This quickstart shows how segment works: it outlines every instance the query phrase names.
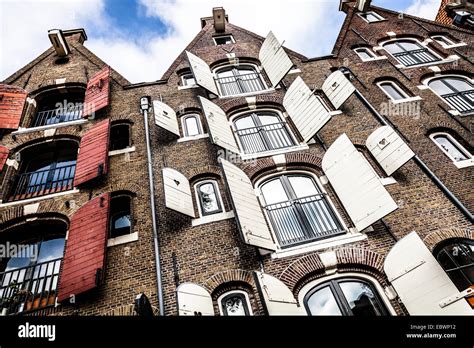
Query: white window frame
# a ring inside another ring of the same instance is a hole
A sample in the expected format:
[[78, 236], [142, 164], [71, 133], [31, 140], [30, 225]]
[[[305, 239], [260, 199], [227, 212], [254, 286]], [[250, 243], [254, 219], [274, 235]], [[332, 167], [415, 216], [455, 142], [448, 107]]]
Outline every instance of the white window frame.
[[[391, 80], [381, 80], [383, 81], [379, 81], [376, 83], [378, 87], [382, 90], [384, 94], [388, 96], [392, 103], [396, 104], [410, 101], [419, 100], [422, 98], [418, 97], [411, 97], [395, 82]], [[401, 99], [395, 99], [388, 93], [383, 89], [382, 84], [387, 84], [387, 83], [392, 85], [393, 88], [404, 97]]]
[[[216, 179], [204, 179], [196, 182], [193, 186], [194, 191], [195, 195], [196, 203], [198, 210], [199, 214], [199, 218], [204, 218], [224, 213], [226, 213], [224, 204], [221, 196], [220, 189], [218, 182]], [[217, 191], [215, 193], [220, 205], [222, 211], [214, 213], [205, 215], [203, 213], [203, 209], [201, 205], [201, 202], [200, 197], [198, 191], [198, 186], [207, 183], [212, 183]]]
[[[368, 12], [358, 13], [358, 16], [362, 18], [365, 22], [370, 24], [371, 23], [376, 23], [381, 21], [385, 21], [386, 19], [377, 13], [373, 11], [366, 11]], [[363, 16], [366, 15], [367, 15], [370, 14], [374, 16], [379, 19], [372, 21], [370, 21]]]
[[[442, 152], [444, 154], [450, 159], [457, 168], [464, 168], [474, 166], [474, 160], [473, 155], [452, 136], [448, 133], [444, 132], [436, 132], [429, 135], [430, 138], [435, 144]], [[469, 158], [465, 160], [460, 161], [456, 161], [454, 157], [453, 157], [435, 140], [435, 136], [438, 136], [441, 135], [445, 137], [463, 152]]]
[[185, 76], [189, 76], [189, 75], [193, 76], [194, 81], [195, 79], [193, 74], [191, 71], [187, 72], [186, 72], [179, 75], [181, 83], [181, 86], [178, 86], [178, 89], [183, 89], [196, 88], [200, 86], [195, 82], [194, 84], [190, 85], [185, 82], [186, 81]]
[[[357, 48], [353, 48], [353, 50], [359, 57], [363, 62], [368, 61], [376, 60], [377, 58], [377, 57], [373, 51], [370, 48], [366, 47], [355, 47]], [[365, 58], [360, 54], [359, 50], [363, 50], [372, 58]]]
[[[262, 68], [256, 64], [247, 62], [238, 63], [240, 64], [228, 64], [220, 65], [212, 69], [214, 77], [215, 83], [219, 93], [219, 97], [222, 99], [229, 98], [233, 98], [237, 96], [242, 97], [246, 96], [250, 96], [262, 94], [274, 91], [274, 88], [270, 88], [267, 84], [262, 74]], [[228, 68], [233, 68], [233, 67], [237, 68], [241, 66], [248, 66], [252, 68], [260, 77], [263, 86], [262, 90], [254, 92], [248, 92], [236, 94], [228, 95], [223, 95], [220, 84], [218, 81], [219, 77], [219, 71]]]
[[[180, 119], [182, 130], [182, 135], [181, 139], [185, 139], [198, 138], [204, 134], [200, 115], [197, 113], [188, 113], [181, 116], [180, 115]], [[197, 119], [197, 124], [199, 132], [199, 133], [195, 135], [189, 135], [186, 133], [188, 133], [186, 124], [186, 120], [187, 118], [191, 118], [193, 117]]]
[[230, 37], [232, 45], [233, 43], [234, 45], [236, 41], [235, 40], [232, 34], [225, 34], [221, 35], [216, 35], [212, 37], [213, 39], [213, 41], [216, 46], [221, 46], [217, 43], [216, 38], [229, 37]]
[[303, 305], [304, 299], [308, 292], [318, 285], [331, 280], [341, 278], [360, 278], [365, 280], [371, 283], [377, 291], [380, 298], [382, 299], [383, 303], [392, 316], [398, 316], [390, 301], [385, 290], [376, 279], [364, 273], [348, 272], [346, 273], [338, 273], [323, 277], [312, 281], [304, 285], [299, 292], [298, 297], [298, 302]]
[[222, 299], [227, 296], [234, 293], [239, 294], [243, 294], [249, 311], [249, 316], [254, 316], [253, 311], [251, 305], [249, 296], [247, 292], [242, 290], [231, 290], [224, 293], [218, 297], [217, 302], [219, 308], [219, 312], [221, 316], [224, 316], [224, 313], [222, 309]]
[[[429, 36], [431, 39], [439, 44], [444, 48], [446, 49], [458, 47], [467, 45], [466, 43], [462, 42], [457, 42], [459, 43], [454, 42], [451, 38], [444, 34], [437, 34]], [[445, 44], [444, 42], [436, 40], [438, 39], [436, 38], [442, 38], [450, 43], [451, 44]]]

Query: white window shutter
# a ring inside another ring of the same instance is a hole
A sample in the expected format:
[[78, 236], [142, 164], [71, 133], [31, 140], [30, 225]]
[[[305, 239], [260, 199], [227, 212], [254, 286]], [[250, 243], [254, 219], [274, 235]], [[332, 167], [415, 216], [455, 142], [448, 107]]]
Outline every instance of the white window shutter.
[[257, 282], [259, 286], [269, 315], [308, 315], [303, 307], [299, 306], [292, 293], [284, 283], [278, 279], [270, 275], [261, 272], [255, 271]]
[[262, 44], [261, 48], [259, 52], [259, 59], [267, 75], [271, 82], [273, 87], [277, 86], [293, 66], [292, 62], [279, 42], [271, 31], [270, 31]]
[[180, 136], [179, 128], [176, 114], [174, 110], [168, 105], [162, 102], [158, 101], [153, 101], [153, 109], [155, 117], [155, 124], [160, 127], [170, 132]]
[[379, 178], [373, 169], [361, 153], [359, 153], [346, 134], [344, 133], [329, 147], [324, 156], [322, 162], [322, 167], [328, 179], [353, 222], [359, 232], [398, 208], [395, 202], [382, 184]]
[[183, 283], [178, 286], [177, 291], [177, 299], [179, 311], [179, 316], [214, 316], [214, 309], [212, 299], [209, 293], [206, 289], [199, 285], [192, 283]]
[[219, 95], [214, 79], [214, 75], [209, 67], [206, 62], [197, 56], [187, 51], [186, 52], [187, 58], [195, 80], [198, 85], [217, 95]]
[[174, 210], [192, 217], [195, 217], [194, 207], [191, 192], [191, 190], [189, 182], [185, 176], [176, 170], [171, 168], [163, 168], [162, 172], [163, 176], [163, 180], [165, 197], [165, 206], [170, 209]]
[[390, 175], [402, 166], [416, 154], [412, 151], [400, 136], [389, 126], [383, 126], [378, 128], [370, 134], [366, 141], [366, 145], [369, 150], [383, 169], [387, 175]]
[[330, 120], [331, 116], [322, 103], [312, 92], [300, 76], [298, 76], [290, 86], [285, 95], [283, 101], [283, 105], [303, 138], [305, 142], [306, 142], [313, 138], [316, 133]]
[[322, 88], [323, 91], [336, 109], [338, 109], [351, 95], [355, 91], [355, 87], [353, 85], [344, 75], [341, 71], [337, 70], [332, 73], [328, 77], [324, 82]]
[[445, 299], [459, 293], [459, 291], [423, 242], [416, 232], [411, 232], [395, 244], [386, 257], [384, 264], [384, 270], [389, 280], [392, 284], [401, 300], [411, 315], [474, 315], [474, 311], [464, 299], [460, 299], [442, 308], [440, 304]]
[[199, 96], [203, 111], [206, 117], [212, 142], [220, 146], [237, 154], [241, 153], [236, 142], [230, 125], [227, 118], [226, 114], [219, 106], [205, 98]]
[[240, 169], [231, 163], [221, 158], [220, 159], [227, 184], [232, 200], [235, 215], [241, 232], [246, 243], [252, 245], [265, 249], [275, 251], [276, 247], [266, 222], [251, 182], [247, 175]]

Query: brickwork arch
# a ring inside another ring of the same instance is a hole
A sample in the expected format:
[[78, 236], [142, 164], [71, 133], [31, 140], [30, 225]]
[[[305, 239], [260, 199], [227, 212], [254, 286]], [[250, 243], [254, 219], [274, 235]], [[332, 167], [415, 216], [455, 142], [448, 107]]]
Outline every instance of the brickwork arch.
[[435, 231], [428, 234], [423, 240], [424, 242], [431, 251], [441, 242], [449, 239], [458, 238], [465, 238], [469, 239], [474, 240], [474, 229], [448, 228], [450, 229], [444, 229]]

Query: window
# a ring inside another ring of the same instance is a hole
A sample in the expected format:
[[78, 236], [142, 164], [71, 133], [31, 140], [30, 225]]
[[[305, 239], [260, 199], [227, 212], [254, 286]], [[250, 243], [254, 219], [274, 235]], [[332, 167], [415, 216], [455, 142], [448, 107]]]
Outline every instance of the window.
[[368, 281], [357, 278], [337, 278], [318, 285], [309, 291], [304, 298], [304, 305], [309, 315], [361, 316], [363, 317], [382, 316], [389, 314], [374, 286]]
[[392, 99], [394, 101], [403, 100], [409, 98], [409, 97], [395, 82], [391, 81], [382, 81], [384, 82], [379, 82], [378, 85], [386, 95]]
[[110, 132], [110, 151], [125, 149], [125, 148], [130, 147], [130, 124], [126, 123], [119, 123], [117, 124], [112, 124]]
[[369, 23], [376, 22], [384, 20], [384, 18], [378, 14], [372, 11], [371, 12], [361, 13], [359, 13], [359, 16], [363, 18], [365, 21]]
[[235, 119], [233, 123], [238, 140], [244, 153], [248, 154], [257, 153], [291, 147], [296, 144], [285, 122], [283, 122], [279, 114], [271, 111], [259, 111], [250, 114], [246, 114]]
[[473, 164], [472, 160], [473, 156], [460, 144], [448, 133], [437, 132], [430, 135], [430, 137], [441, 150], [459, 167], [469, 166]]
[[372, 60], [376, 58], [375, 54], [368, 48], [366, 47], [361, 47], [363, 48], [358, 48], [354, 49], [354, 50], [363, 61]]
[[217, 45], [223, 45], [235, 43], [235, 41], [232, 35], [221, 35], [223, 36], [219, 36], [213, 37], [214, 43]]
[[216, 70], [216, 81], [222, 96], [227, 96], [260, 91], [266, 89], [260, 74], [253, 65], [240, 65], [238, 66], [229, 66]]
[[48, 95], [38, 100], [37, 112], [32, 122], [31, 127], [35, 127], [58, 124], [82, 119], [83, 105], [85, 92], [83, 90], [73, 90], [65, 94], [57, 93]]
[[221, 198], [220, 197], [217, 181], [213, 180], [207, 180], [199, 182], [195, 186], [195, 190], [196, 192], [200, 215], [203, 216], [219, 213], [223, 211]]
[[463, 114], [474, 112], [474, 86], [468, 78], [463, 76], [446, 76], [432, 79], [428, 82], [428, 86], [441, 98], [450, 106]]
[[203, 133], [199, 115], [195, 114], [189, 114], [191, 115], [186, 115], [181, 118], [182, 126], [184, 137], [189, 137], [198, 135]]
[[431, 36], [431, 38], [445, 48], [454, 45], [456, 45], [456, 43], [446, 36], [444, 35], [433, 35], [435, 36]]
[[460, 292], [474, 285], [474, 241], [466, 239], [450, 239], [447, 243], [443, 243], [440, 247], [435, 248], [434, 254], [442, 268], [443, 268]]
[[308, 175], [293, 173], [289, 173], [275, 177], [264, 182], [259, 188], [264, 200], [264, 210], [276, 237], [281, 247], [286, 247], [321, 239], [328, 238], [345, 232], [330, 203], [326, 193], [322, 192], [312, 177]]
[[196, 86], [196, 82], [193, 74], [191, 74], [193, 73], [189, 71], [180, 75], [181, 79], [182, 86]]
[[132, 230], [131, 217], [131, 197], [127, 195], [119, 195], [111, 198], [110, 209], [110, 221], [109, 238], [113, 238], [125, 235], [131, 234]]
[[235, 291], [227, 292], [219, 297], [218, 302], [221, 315], [226, 316], [247, 316], [252, 315], [252, 312], [247, 292], [237, 290]]
[[439, 56], [426, 47], [420, 44], [417, 40], [413, 39], [399, 39], [401, 40], [390, 41], [383, 44], [384, 49], [388, 52], [403, 65], [406, 67], [410, 67], [429, 63], [436, 62], [441, 60]]

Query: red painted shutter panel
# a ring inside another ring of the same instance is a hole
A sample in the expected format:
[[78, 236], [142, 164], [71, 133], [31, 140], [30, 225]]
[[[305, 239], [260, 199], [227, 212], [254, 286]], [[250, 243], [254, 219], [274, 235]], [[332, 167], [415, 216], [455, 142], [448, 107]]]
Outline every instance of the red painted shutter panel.
[[0, 172], [2, 171], [5, 164], [7, 160], [9, 152], [8, 148], [4, 146], [0, 146]]
[[24, 104], [27, 96], [27, 92], [22, 88], [5, 84], [0, 84], [0, 129], [18, 129], [20, 122], [21, 116], [23, 112]]
[[85, 96], [83, 117], [87, 118], [93, 114], [97, 111], [109, 105], [110, 93], [110, 68], [111, 67], [107, 66], [97, 73], [88, 81]]
[[93, 199], [84, 205], [72, 216], [65, 251], [60, 279], [58, 295], [58, 302], [68, 299], [71, 295], [77, 295], [96, 287], [97, 272], [101, 272], [103, 278], [105, 267], [109, 217], [110, 196], [108, 192], [100, 196]]
[[74, 186], [78, 186], [96, 178], [108, 172], [108, 150], [110, 127], [110, 120], [106, 119], [98, 123], [94, 126], [85, 134], [81, 140], [77, 161], [74, 182]]

